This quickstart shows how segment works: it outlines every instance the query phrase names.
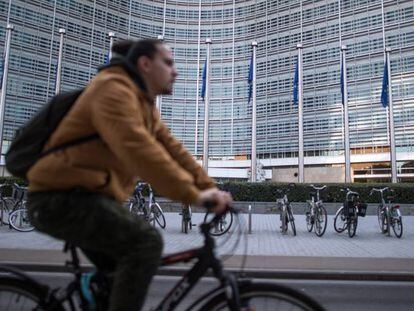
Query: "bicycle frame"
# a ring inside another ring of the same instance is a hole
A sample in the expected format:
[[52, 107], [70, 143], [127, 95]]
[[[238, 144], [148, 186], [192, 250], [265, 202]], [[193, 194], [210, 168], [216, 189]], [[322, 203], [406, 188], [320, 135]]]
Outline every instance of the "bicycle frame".
[[[225, 278], [223, 269], [220, 262], [215, 257], [213, 253], [206, 250], [204, 246], [203, 248], [194, 249], [169, 255], [163, 258], [161, 266], [166, 266], [182, 262], [187, 262], [196, 258], [198, 259], [197, 263], [185, 274], [171, 291], [167, 295], [155, 309], [156, 311], [167, 310], [173, 310], [184, 298], [187, 294], [206, 273], [209, 268], [211, 267], [216, 277], [220, 279], [223, 283], [223, 278]], [[215, 291], [222, 287], [218, 287]]]

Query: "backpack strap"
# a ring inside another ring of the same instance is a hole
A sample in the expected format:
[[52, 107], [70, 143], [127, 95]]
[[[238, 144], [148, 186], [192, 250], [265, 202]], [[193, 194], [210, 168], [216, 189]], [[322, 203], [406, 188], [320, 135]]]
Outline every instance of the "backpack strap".
[[99, 138], [100, 137], [99, 134], [93, 134], [73, 140], [54, 147], [46, 151], [42, 152], [39, 158], [41, 158], [57, 151], [59, 151], [67, 148], [70, 147], [82, 144], [86, 142], [94, 140]]

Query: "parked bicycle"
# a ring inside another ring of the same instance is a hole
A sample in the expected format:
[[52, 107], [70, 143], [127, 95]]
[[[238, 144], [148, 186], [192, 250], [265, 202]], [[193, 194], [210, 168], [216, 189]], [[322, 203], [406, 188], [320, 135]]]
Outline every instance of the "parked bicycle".
[[[149, 184], [139, 182], [136, 186], [132, 197], [129, 203], [129, 211], [133, 214], [144, 219], [155, 227], [156, 222], [163, 230], [166, 226], [166, 222], [164, 214], [160, 206], [156, 200], [152, 188]], [[146, 201], [142, 193], [145, 186], [147, 186], [149, 193], [148, 197], [148, 201]]]
[[[174, 310], [190, 291], [209, 270], [213, 272], [213, 276], [219, 281], [219, 285], [214, 289], [206, 293], [189, 306], [186, 310], [210, 311], [215, 310], [258, 310], [262, 311], [271, 310], [295, 310], [320, 311], [324, 309], [311, 298], [300, 292], [281, 285], [242, 278], [235, 274], [224, 270], [222, 262], [217, 256], [215, 250], [215, 241], [208, 232], [215, 227], [222, 215], [216, 215], [211, 221], [200, 226], [201, 233], [204, 238], [204, 246], [167, 256], [162, 259], [162, 267], [182, 262], [196, 261], [189, 272], [185, 274], [177, 284], [153, 310]], [[71, 259], [67, 264], [72, 270], [74, 277], [73, 281], [67, 286], [63, 288], [51, 288], [18, 269], [6, 266], [0, 266], [0, 306], [2, 311], [21, 310], [37, 310], [60, 311], [66, 310], [65, 305], [72, 311], [78, 307], [83, 311], [89, 310], [102, 311], [107, 309], [110, 292], [110, 277], [99, 270], [95, 273], [82, 273], [76, 247], [66, 244], [65, 251], [70, 251]]]
[[385, 202], [384, 196], [384, 192], [387, 191], [393, 192], [393, 190], [387, 187], [381, 189], [373, 188], [370, 193], [370, 197], [375, 191], [380, 193], [381, 202], [377, 209], [377, 213], [378, 221], [381, 233], [386, 234], [389, 236], [391, 235], [390, 230], [391, 226], [396, 237], [401, 238], [403, 233], [403, 229], [402, 216], [400, 210], [400, 206], [396, 204], [392, 204], [391, 201], [394, 200], [394, 196], [387, 196], [388, 203]]
[[291, 190], [297, 186], [293, 183], [292, 183], [288, 185], [288, 188], [284, 189], [278, 189], [277, 192], [281, 197], [277, 199], [276, 203], [279, 210], [280, 211], [281, 231], [284, 235], [288, 233], [288, 224], [290, 224], [292, 231], [293, 235], [296, 236], [296, 228], [292, 208], [288, 199], [287, 195]]
[[350, 238], [355, 236], [358, 223], [358, 216], [365, 217], [366, 213], [367, 205], [359, 201], [359, 193], [352, 191], [348, 188], [344, 188], [340, 190], [346, 193], [346, 197], [343, 206], [339, 208], [335, 215], [334, 220], [334, 228], [336, 232], [340, 233], [348, 229], [348, 234]]
[[192, 223], [192, 212], [191, 205], [183, 205], [182, 208], [182, 210], [180, 214], [182, 217], [182, 232], [187, 234], [191, 229], [192, 231], [192, 227], [197, 225]]
[[18, 186], [15, 182], [12, 186], [12, 197], [5, 197], [4, 192], [6, 185], [2, 184], [0, 189], [1, 193], [0, 198], [1, 196], [1, 223], [8, 225], [10, 229], [14, 229], [21, 232], [29, 232], [34, 230], [34, 227], [31, 225], [26, 206], [27, 200], [27, 187]]
[[326, 190], [326, 185], [320, 187], [316, 187], [313, 185], [309, 185], [317, 192], [311, 192], [311, 200], [307, 202], [306, 212], [305, 210], [307, 228], [308, 232], [312, 232], [313, 229], [315, 229], [315, 234], [320, 237], [325, 233], [327, 225], [327, 212], [320, 197], [320, 191]]

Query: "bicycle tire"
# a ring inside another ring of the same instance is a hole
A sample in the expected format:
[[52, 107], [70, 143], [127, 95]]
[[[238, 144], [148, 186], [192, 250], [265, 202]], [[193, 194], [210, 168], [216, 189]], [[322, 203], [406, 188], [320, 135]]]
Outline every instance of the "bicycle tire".
[[[400, 216], [398, 216], [398, 218], [393, 219], [392, 224], [393, 231], [397, 238], [401, 238], [403, 233], [403, 228], [402, 217]], [[397, 230], [396, 227], [398, 223], [399, 227]]]
[[311, 214], [311, 209], [312, 207], [308, 204], [307, 208], [305, 212], [306, 222], [308, 232], [312, 232], [314, 224]]
[[[166, 222], [164, 214], [160, 206], [160, 205], [156, 202], [151, 205], [151, 213], [152, 213], [155, 220], [162, 229], [165, 229], [166, 225]], [[154, 207], [155, 205], [155, 209]]]
[[186, 234], [188, 233], [188, 220], [184, 212], [182, 215], [182, 232]]
[[294, 220], [293, 213], [290, 206], [289, 206], [288, 210], [288, 214], [289, 220], [291, 227], [293, 235], [296, 236], [297, 232], [296, 231], [295, 221]]
[[188, 234], [188, 222], [186, 219], [184, 222], [184, 233], [187, 234]]
[[[334, 228], [337, 233], [341, 233], [347, 229], [348, 222], [346, 221], [346, 217], [344, 209], [344, 206], [342, 206], [336, 213], [334, 220]], [[340, 226], [340, 221], [342, 222], [342, 226]]]
[[[316, 209], [315, 226], [315, 233], [318, 237], [322, 237], [324, 234], [326, 230], [327, 226], [327, 212], [324, 206], [323, 205], [319, 205]], [[323, 223], [322, 227], [321, 225], [320, 227], [322, 221]]]
[[[228, 232], [233, 222], [233, 213], [229, 211], [227, 211], [221, 218], [217, 226], [211, 230], [210, 231], [210, 235], [215, 236], [220, 236]], [[204, 218], [204, 222], [208, 222], [215, 214], [211, 212], [207, 212]], [[227, 216], [228, 217], [230, 218], [226, 220]]]
[[384, 215], [383, 210], [382, 204], [381, 206], [380, 204], [377, 208], [377, 214], [378, 222], [381, 233], [385, 233], [383, 227], [383, 219], [382, 219]]
[[281, 222], [281, 228], [282, 234], [286, 234], [288, 229], [287, 224], [288, 219], [287, 218], [287, 211], [284, 211], [282, 208], [280, 216]]
[[34, 230], [34, 226], [31, 225], [27, 209], [25, 208], [20, 208], [15, 210], [9, 214], [9, 226], [10, 226], [14, 229], [20, 232], [29, 232]]
[[9, 216], [12, 210], [13, 204], [13, 203], [12, 199], [8, 198], [3, 198], [0, 203], [0, 226], [2, 222], [5, 225], [9, 225]]
[[[59, 303], [57, 303], [53, 296], [49, 296], [50, 305], [45, 305], [43, 304], [48, 296], [48, 291], [46, 287], [27, 282], [27, 281], [11, 277], [2, 277], [0, 280], [0, 310], [5, 311], [23, 310], [22, 311], [36, 310], [39, 306], [39, 310], [58, 311], [65, 311], [64, 307]], [[4, 303], [7, 299], [7, 293], [11, 294], [13, 299], [13, 303]], [[52, 309], [51, 305], [55, 306]]]
[[353, 215], [353, 216], [350, 217], [348, 227], [348, 234], [350, 238], [353, 238], [355, 236], [358, 223], [358, 216]]
[[383, 234], [387, 234], [389, 237], [390, 233], [390, 221], [389, 223], [390, 218], [387, 211], [386, 210], [382, 218], [382, 230]]
[[[276, 310], [280, 311], [289, 310], [318, 311], [323, 311], [324, 308], [308, 296], [290, 288], [276, 284], [262, 283], [254, 282], [247, 285], [239, 285], [239, 291], [241, 303], [245, 305], [249, 302], [256, 301], [253, 299], [262, 298], [272, 299], [273, 303], [266, 304], [267, 308], [265, 309], [263, 304], [255, 306], [247, 306], [245, 310], [258, 310], [263, 311], [272, 310], [272, 311]], [[216, 294], [200, 308], [200, 311], [211, 311], [228, 310], [226, 297], [225, 293], [222, 291]], [[282, 306], [277, 304], [278, 301], [284, 303]], [[292, 307], [296, 307], [296, 309], [292, 309]]]
[[135, 217], [136, 217], [144, 219], [145, 218], [145, 214], [144, 209], [143, 209], [141, 204], [138, 201], [134, 201], [130, 203], [129, 210], [131, 214]]

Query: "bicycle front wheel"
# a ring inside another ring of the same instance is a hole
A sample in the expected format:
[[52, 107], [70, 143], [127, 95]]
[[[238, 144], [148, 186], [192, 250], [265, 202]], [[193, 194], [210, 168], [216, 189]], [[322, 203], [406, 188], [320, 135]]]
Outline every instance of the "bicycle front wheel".
[[[35, 285], [19, 279], [7, 277], [3, 278], [0, 278], [0, 310], [5, 311], [11, 311], [20, 310], [24, 311], [41, 310], [52, 310], [50, 305], [44, 305], [47, 295], [47, 291]], [[65, 311], [61, 304], [54, 304], [53, 311]], [[55, 299], [51, 299], [51, 303], [52, 305]]]
[[[252, 283], [252, 284], [240, 287], [240, 298], [243, 310], [249, 310], [272, 311], [276, 310], [281, 311], [320, 311], [325, 310], [319, 304], [307, 296], [301, 293], [289, 288], [275, 284], [257, 283]], [[200, 309], [200, 311], [225, 311], [230, 310], [224, 293], [222, 292], [215, 296], [203, 306]]]
[[295, 222], [294, 218], [293, 213], [290, 207], [289, 206], [288, 214], [289, 220], [292, 230], [294, 236], [296, 236], [296, 231]]
[[9, 216], [12, 210], [13, 205], [13, 201], [10, 199], [4, 198], [6, 199], [1, 200], [0, 203], [0, 226], [2, 222], [4, 225], [9, 225]]
[[382, 233], [389, 235], [390, 235], [390, 219], [389, 214], [386, 209], [382, 217]]
[[308, 204], [305, 214], [306, 216], [306, 223], [308, 232], [311, 232], [313, 230], [314, 222], [313, 217], [311, 212], [312, 208], [313, 207]]
[[378, 222], [381, 233], [385, 233], [384, 231], [383, 224], [383, 220], [385, 213], [384, 209], [382, 205], [379, 205], [377, 208], [377, 214]]
[[22, 232], [29, 232], [33, 230], [34, 230], [34, 228], [31, 224], [29, 218], [28, 212], [26, 208], [22, 208], [14, 211], [10, 213], [9, 218], [9, 225], [16, 230]]
[[[220, 219], [215, 227], [211, 229], [210, 234], [213, 236], [219, 236], [224, 234], [229, 231], [233, 221], [233, 213], [229, 211], [227, 211]], [[215, 214], [210, 212], [207, 212], [204, 218], [204, 222], [208, 222], [212, 220], [214, 218]]]
[[334, 228], [337, 233], [341, 233], [347, 229], [348, 222], [347, 221], [347, 217], [345, 212], [345, 208], [342, 206], [337, 212], [334, 219]]
[[151, 206], [151, 211], [155, 220], [162, 229], [165, 229], [166, 225], [166, 222], [164, 214], [159, 204], [157, 203], [153, 203]]
[[316, 208], [315, 223], [315, 231], [316, 235], [320, 237], [323, 236], [326, 230], [327, 224], [327, 212], [323, 205], [321, 205]]

